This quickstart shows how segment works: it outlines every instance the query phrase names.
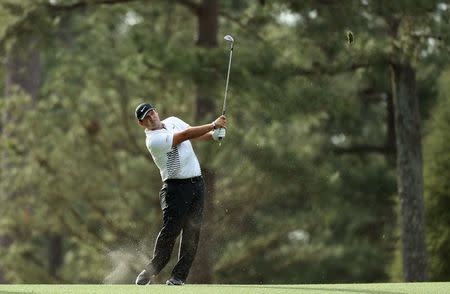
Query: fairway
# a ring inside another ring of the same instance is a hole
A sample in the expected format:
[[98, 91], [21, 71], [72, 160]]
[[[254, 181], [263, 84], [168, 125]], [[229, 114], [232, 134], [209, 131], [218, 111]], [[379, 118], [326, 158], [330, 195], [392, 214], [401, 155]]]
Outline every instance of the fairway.
[[439, 294], [446, 294], [450, 293], [450, 282], [444, 283], [390, 283], [356, 284], [329, 284], [323, 285], [319, 284], [311, 285], [187, 285], [180, 287], [171, 287], [163, 285], [136, 286], [132, 285], [0, 285], [0, 294], [26, 293], [47, 294], [57, 293], [78, 294], [138, 294], [142, 293], [163, 294], [177, 293], [190, 294], [223, 294], [240, 293], [244, 294], [249, 293], [261, 294], [265, 293], [270, 294], [293, 293], [334, 294], [424, 294], [428, 293]]

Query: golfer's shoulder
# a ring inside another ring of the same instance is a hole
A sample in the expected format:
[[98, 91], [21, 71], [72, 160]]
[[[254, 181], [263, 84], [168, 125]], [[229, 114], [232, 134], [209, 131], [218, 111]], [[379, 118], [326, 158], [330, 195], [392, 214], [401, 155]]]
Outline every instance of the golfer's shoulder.
[[171, 125], [172, 125], [174, 129], [183, 130], [190, 126], [186, 122], [179, 118], [174, 116], [172, 116], [167, 118], [162, 121], [166, 126]]
[[155, 131], [151, 133], [151, 135], [146, 138], [146, 145], [148, 149], [152, 152], [164, 151], [171, 148], [172, 142], [172, 134], [163, 128], [162, 130]]
[[175, 124], [180, 123], [184, 123], [181, 119], [175, 116], [171, 116], [167, 118], [166, 118], [161, 122], [166, 123], [170, 123]]

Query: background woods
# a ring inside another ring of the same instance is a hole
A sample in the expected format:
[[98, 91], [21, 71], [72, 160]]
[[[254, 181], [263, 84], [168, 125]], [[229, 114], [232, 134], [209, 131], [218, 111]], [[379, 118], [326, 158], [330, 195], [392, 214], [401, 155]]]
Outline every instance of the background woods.
[[11, 283], [129, 283], [148, 260], [160, 224], [159, 175], [144, 145], [145, 136], [134, 120], [134, 107], [144, 100], [156, 105], [161, 116], [177, 115], [192, 125], [210, 122], [221, 110], [229, 52], [223, 36], [231, 33], [236, 40], [230, 82], [227, 139], [220, 145], [195, 143], [208, 185], [207, 212], [204, 230], [213, 238], [203, 239], [189, 281], [195, 283], [309, 283], [450, 280], [450, 217], [449, 208], [450, 149], [447, 144], [450, 132], [450, 25], [450, 6], [444, 1], [419, 0], [397, 3], [386, 1], [264, 1], [176, 0], [172, 1], [116, 0], [0, 0], [0, 114], [0, 282]]

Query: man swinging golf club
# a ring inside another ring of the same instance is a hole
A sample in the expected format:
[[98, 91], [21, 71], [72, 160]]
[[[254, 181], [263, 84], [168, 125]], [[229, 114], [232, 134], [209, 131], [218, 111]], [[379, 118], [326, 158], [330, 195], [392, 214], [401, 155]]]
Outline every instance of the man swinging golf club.
[[226, 117], [221, 114], [213, 123], [197, 126], [190, 126], [179, 118], [172, 116], [161, 121], [155, 108], [150, 103], [142, 103], [135, 109], [135, 115], [139, 125], [145, 128], [146, 140], [146, 145], [155, 163], [159, 169], [163, 183], [159, 194], [161, 207], [163, 212], [163, 224], [156, 241], [153, 256], [150, 262], [136, 278], [136, 284], [143, 285], [151, 283], [151, 277], [159, 273], [168, 262], [177, 237], [182, 232], [178, 261], [173, 269], [171, 276], [167, 281], [166, 285], [184, 285], [197, 250], [203, 213], [204, 184], [199, 163], [191, 144], [190, 140], [214, 140], [218, 141], [224, 138], [226, 134]]
[[139, 124], [145, 128], [146, 138], [146, 145], [155, 163], [159, 168], [163, 184], [160, 194], [160, 201], [163, 212], [163, 224], [156, 241], [153, 257], [151, 261], [136, 279], [136, 284], [145, 285], [151, 283], [151, 277], [159, 273], [168, 262], [177, 237], [182, 231], [178, 261], [173, 269], [171, 277], [167, 280], [166, 285], [183, 285], [186, 280], [197, 250], [203, 213], [204, 184], [199, 163], [189, 140], [211, 140], [222, 141], [226, 134], [226, 104], [234, 40], [232, 36], [227, 35], [223, 38], [230, 43], [230, 51], [222, 114], [210, 124], [191, 127], [186, 123], [178, 118], [172, 117], [160, 121], [158, 113], [150, 103], [143, 103], [137, 106], [135, 114]]

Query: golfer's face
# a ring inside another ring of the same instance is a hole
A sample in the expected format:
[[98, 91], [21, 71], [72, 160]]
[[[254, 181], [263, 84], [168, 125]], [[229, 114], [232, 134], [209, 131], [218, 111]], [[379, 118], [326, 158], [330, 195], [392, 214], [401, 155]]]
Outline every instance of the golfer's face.
[[148, 124], [152, 126], [156, 126], [159, 125], [160, 119], [159, 121], [159, 116], [156, 110], [155, 109], [151, 109], [146, 115], [143, 120], [147, 122]]

